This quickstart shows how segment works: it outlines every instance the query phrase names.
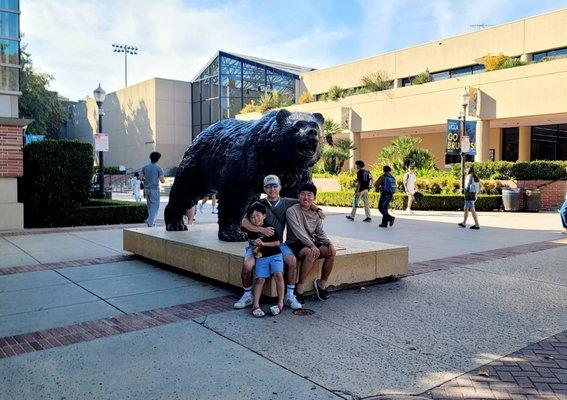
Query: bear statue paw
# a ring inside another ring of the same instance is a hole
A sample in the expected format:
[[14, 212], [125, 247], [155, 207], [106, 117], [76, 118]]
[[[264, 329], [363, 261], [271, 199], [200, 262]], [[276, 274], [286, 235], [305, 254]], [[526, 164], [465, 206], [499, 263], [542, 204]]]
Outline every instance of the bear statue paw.
[[231, 225], [218, 233], [218, 237], [221, 241], [232, 242], [243, 242], [249, 239], [247, 235], [238, 225]]
[[166, 230], [169, 231], [183, 231], [188, 230], [187, 226], [182, 222], [177, 222], [175, 223], [171, 223], [166, 225]]

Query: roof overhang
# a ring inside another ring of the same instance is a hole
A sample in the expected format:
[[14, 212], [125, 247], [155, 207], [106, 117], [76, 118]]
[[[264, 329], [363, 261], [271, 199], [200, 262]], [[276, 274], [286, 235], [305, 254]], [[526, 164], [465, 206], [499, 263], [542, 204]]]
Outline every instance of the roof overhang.
[[4, 117], [0, 117], [0, 125], [9, 126], [25, 127], [32, 123], [35, 120], [31, 119], [17, 118]]

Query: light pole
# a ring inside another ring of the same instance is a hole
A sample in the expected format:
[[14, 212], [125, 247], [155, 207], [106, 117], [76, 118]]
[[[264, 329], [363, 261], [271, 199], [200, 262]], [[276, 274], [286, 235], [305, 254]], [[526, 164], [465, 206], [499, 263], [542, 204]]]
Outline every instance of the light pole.
[[[98, 133], [102, 133], [102, 118], [104, 114], [104, 110], [101, 108], [106, 96], [106, 93], [99, 83], [99, 85], [93, 92], [94, 98], [97, 104], [98, 108]], [[99, 174], [100, 194], [101, 198], [105, 198], [104, 185], [104, 169], [103, 152], [99, 150]]]
[[464, 193], [464, 185], [465, 177], [464, 173], [465, 163], [465, 154], [463, 151], [463, 146], [464, 138], [466, 135], [466, 111], [468, 104], [469, 100], [469, 96], [468, 92], [465, 87], [464, 91], [460, 95], [461, 104], [463, 108], [462, 115], [462, 125], [460, 146], [461, 148], [461, 192]]
[[137, 55], [138, 50], [139, 49], [135, 46], [124, 44], [113, 44], [114, 52], [119, 53], [124, 53], [125, 69], [125, 87], [127, 87], [127, 55], [129, 54], [133, 55]]

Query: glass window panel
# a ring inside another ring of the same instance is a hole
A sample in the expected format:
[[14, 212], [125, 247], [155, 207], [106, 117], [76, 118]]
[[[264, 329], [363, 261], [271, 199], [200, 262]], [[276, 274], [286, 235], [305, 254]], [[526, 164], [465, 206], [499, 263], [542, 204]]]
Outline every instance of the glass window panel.
[[231, 97], [229, 98], [235, 97], [240, 98], [242, 94], [242, 81], [240, 80], [240, 76], [225, 76], [223, 75], [221, 79], [222, 84], [221, 87], [221, 96], [224, 97]]
[[219, 98], [214, 98], [216, 99], [211, 99], [211, 123], [219, 122], [220, 118]]
[[210, 80], [208, 79], [204, 79], [206, 80], [201, 81], [201, 95], [203, 100], [211, 97]]
[[464, 67], [451, 70], [451, 77], [457, 77], [461, 76], [468, 75], [472, 74], [472, 67], [468, 66], [470, 67]]
[[557, 134], [557, 125], [549, 125], [545, 126], [532, 126], [531, 145], [531, 160], [553, 160], [556, 158]]
[[519, 128], [515, 127], [516, 128], [506, 128], [502, 129], [502, 161], [512, 161], [514, 162], [518, 160], [519, 148]]
[[567, 160], [567, 124], [563, 124], [558, 126], [558, 133], [557, 154], [557, 160]]
[[193, 102], [201, 100], [200, 99], [200, 81], [196, 81], [191, 84], [192, 88], [192, 100]]
[[19, 1], [17, 0], [0, 0], [0, 8], [14, 10], [18, 11], [19, 9]]
[[402, 86], [411, 86], [412, 84], [412, 78], [410, 77], [408, 78], [403, 78], [402, 81]]
[[541, 52], [539, 53], [534, 53], [533, 56], [533, 61], [537, 62], [541, 61], [542, 58], [546, 56], [547, 52]]
[[552, 57], [554, 56], [567, 55], [567, 48], [561, 48], [563, 49], [558, 49], [550, 51], [547, 52], [547, 56]]
[[217, 56], [211, 63], [209, 67], [210, 75], [210, 76], [214, 76], [218, 75], [219, 71], [219, 61]]
[[240, 75], [242, 71], [241, 70], [241, 64], [243, 64], [239, 61], [225, 56], [221, 56], [220, 69], [221, 67], [221, 74], [234, 75]]
[[19, 38], [19, 15], [17, 14], [6, 12], [0, 12], [0, 36]]
[[201, 113], [201, 122], [203, 125], [208, 124], [210, 124], [210, 105], [211, 101], [210, 100], [206, 100], [202, 102], [201, 101], [202, 106]]
[[239, 113], [242, 108], [242, 103], [240, 98], [231, 98], [233, 99], [223, 97], [221, 100], [221, 115], [222, 119], [230, 118], [234, 118]]
[[0, 69], [0, 89], [4, 90], [15, 91], [19, 91], [19, 68], [8, 67], [2, 66]]
[[17, 41], [2, 39], [0, 39], [0, 62], [3, 63], [14, 64], [19, 65], [19, 44]]
[[192, 123], [196, 125], [200, 125], [201, 122], [200, 111], [201, 102], [197, 102], [192, 104]]
[[448, 71], [441, 71], [443, 72], [432, 73], [431, 76], [434, 82], [435, 81], [451, 78], [450, 77], [450, 72]]
[[484, 65], [474, 65], [472, 68], [472, 72], [473, 74], [485, 72], [485, 68]]

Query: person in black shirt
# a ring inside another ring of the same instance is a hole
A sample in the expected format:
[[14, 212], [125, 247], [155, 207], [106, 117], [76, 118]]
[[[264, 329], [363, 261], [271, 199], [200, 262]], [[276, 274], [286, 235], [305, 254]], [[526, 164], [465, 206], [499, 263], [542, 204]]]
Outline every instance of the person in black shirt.
[[364, 208], [366, 217], [362, 222], [372, 222], [371, 218], [370, 207], [368, 201], [368, 191], [371, 185], [372, 176], [368, 170], [364, 168], [366, 164], [361, 160], [357, 160], [355, 163], [357, 170], [357, 176], [355, 194], [353, 202], [353, 207], [350, 215], [345, 216], [351, 221], [355, 221], [354, 220], [360, 199], [364, 202]]
[[[252, 314], [256, 317], [263, 317], [265, 314], [259, 305], [259, 301], [265, 281], [272, 276], [275, 280], [278, 297], [278, 303], [270, 308], [271, 313], [275, 315], [279, 314], [283, 308], [284, 304], [284, 292], [285, 288], [283, 275], [284, 267], [282, 253], [280, 249], [280, 241], [278, 236], [275, 232], [270, 236], [264, 236], [262, 233], [249, 231], [249, 246], [251, 247], [256, 260], [254, 273], [255, 283], [253, 292], [254, 302], [252, 309]], [[271, 227], [265, 221], [267, 208], [259, 202], [256, 202], [248, 208], [246, 215], [249, 220], [254, 226], [266, 228]]]

